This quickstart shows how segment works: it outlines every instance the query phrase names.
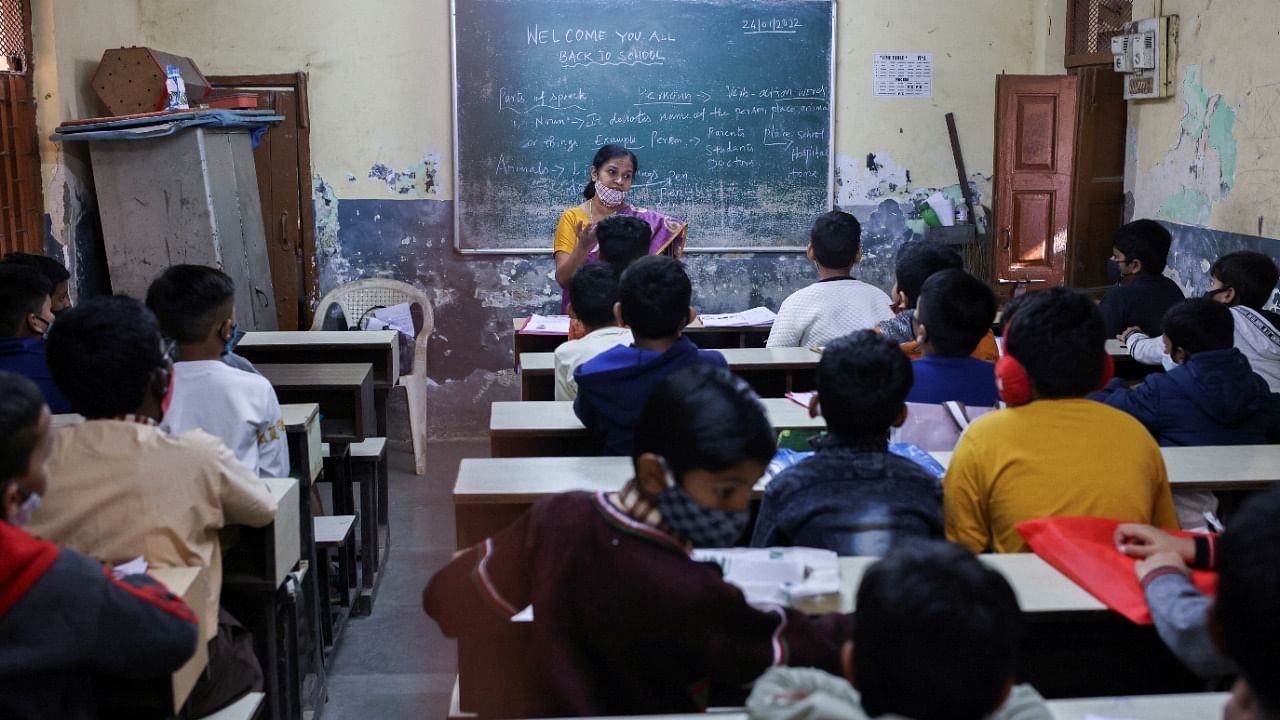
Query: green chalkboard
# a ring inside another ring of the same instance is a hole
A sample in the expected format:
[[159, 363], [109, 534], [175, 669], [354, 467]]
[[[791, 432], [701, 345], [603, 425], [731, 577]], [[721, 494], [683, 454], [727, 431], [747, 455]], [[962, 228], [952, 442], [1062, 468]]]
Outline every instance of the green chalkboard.
[[804, 247], [813, 217], [832, 208], [833, 0], [454, 0], [456, 245], [463, 252], [549, 252], [560, 212], [580, 202], [596, 148], [608, 142], [623, 144], [637, 154], [641, 166], [628, 202], [679, 217], [690, 222], [689, 249], [783, 250]]

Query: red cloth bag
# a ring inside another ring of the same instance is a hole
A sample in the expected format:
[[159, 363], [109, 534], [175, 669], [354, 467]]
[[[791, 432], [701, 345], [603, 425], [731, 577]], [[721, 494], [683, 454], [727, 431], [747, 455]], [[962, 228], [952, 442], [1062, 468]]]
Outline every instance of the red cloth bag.
[[[1016, 527], [1036, 554], [1076, 583], [1108, 607], [1137, 624], [1150, 625], [1153, 621], [1134, 571], [1136, 560], [1119, 552], [1114, 541], [1114, 533], [1121, 521], [1092, 517], [1056, 517], [1024, 521]], [[1208, 571], [1192, 571], [1192, 581], [1199, 590], [1210, 596], [1216, 595], [1217, 573]], [[1194, 533], [1172, 531], [1177, 536], [1192, 537]]]

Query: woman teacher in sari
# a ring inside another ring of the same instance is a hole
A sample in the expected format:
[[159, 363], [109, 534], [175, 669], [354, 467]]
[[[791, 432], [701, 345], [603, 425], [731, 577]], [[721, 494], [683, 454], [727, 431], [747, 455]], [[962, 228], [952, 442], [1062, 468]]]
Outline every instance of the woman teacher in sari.
[[595, 262], [598, 258], [595, 228], [600, 221], [614, 214], [624, 214], [645, 220], [652, 232], [649, 250], [650, 255], [664, 254], [679, 258], [682, 254], [688, 228], [687, 223], [657, 212], [627, 205], [625, 200], [638, 170], [638, 160], [633, 152], [619, 145], [611, 144], [600, 147], [593, 159], [590, 179], [583, 191], [584, 202], [566, 210], [561, 215], [556, 230], [553, 249], [556, 264], [555, 279], [564, 291], [561, 311], [566, 312], [569, 300], [568, 286], [574, 272], [584, 263]]

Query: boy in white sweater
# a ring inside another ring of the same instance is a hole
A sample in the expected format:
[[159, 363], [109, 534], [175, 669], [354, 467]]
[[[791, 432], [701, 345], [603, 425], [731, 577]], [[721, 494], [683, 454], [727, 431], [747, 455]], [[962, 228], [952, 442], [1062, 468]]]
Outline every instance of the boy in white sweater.
[[860, 224], [852, 215], [841, 211], [831, 211], [818, 217], [811, 231], [806, 257], [817, 265], [820, 280], [791, 294], [781, 305], [767, 341], [767, 347], [820, 347], [837, 338], [861, 329], [871, 329], [893, 317], [888, 296], [876, 287], [853, 278], [850, 273], [853, 265], [861, 259]]
[[170, 404], [160, 427], [171, 435], [198, 428], [221, 439], [242, 463], [262, 477], [288, 477], [290, 472], [287, 441], [280, 406], [270, 382], [260, 375], [231, 367], [222, 361], [237, 333], [234, 318], [234, 281], [224, 273], [213, 268], [194, 265], [175, 265], [166, 270], [148, 289], [146, 304], [157, 317], [163, 334], [177, 343], [178, 360], [175, 364]]
[[614, 268], [604, 263], [585, 264], [575, 272], [570, 281], [570, 309], [583, 326], [586, 333], [582, 338], [561, 343], [554, 352], [555, 376], [555, 400], [576, 400], [578, 390], [574, 375], [576, 368], [604, 351], [619, 345], [631, 345], [634, 341], [631, 330], [618, 325], [613, 311], [619, 297], [619, 276]]

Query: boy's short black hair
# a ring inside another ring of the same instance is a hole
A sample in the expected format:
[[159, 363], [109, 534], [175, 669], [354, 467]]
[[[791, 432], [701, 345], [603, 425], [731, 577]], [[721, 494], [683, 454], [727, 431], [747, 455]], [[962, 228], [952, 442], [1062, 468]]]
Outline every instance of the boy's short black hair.
[[915, 540], [897, 546], [867, 570], [857, 591], [854, 633], [854, 680], [869, 718], [891, 713], [920, 720], [980, 720], [994, 711], [1015, 668], [1022, 631], [1021, 613], [1013, 589], [1000, 573], [983, 565], [970, 551], [948, 542]]
[[70, 402], [74, 411], [90, 419], [115, 417], [135, 412], [141, 404], [155, 371], [166, 367], [168, 362], [161, 348], [161, 335], [154, 315], [138, 301], [124, 296], [94, 298], [65, 312], [53, 326], [49, 334], [46, 355], [53, 380]]
[[908, 308], [914, 308], [918, 302], [924, 282], [935, 273], [949, 269], [963, 269], [963, 260], [959, 253], [949, 246], [926, 240], [904, 243], [898, 251], [895, 262], [895, 274], [898, 291], [908, 296]]
[[38, 424], [45, 406], [43, 395], [37, 386], [27, 378], [12, 372], [0, 371], [0, 493], [10, 481], [27, 474], [30, 458], [38, 440]]
[[6, 254], [0, 262], [0, 264], [9, 264], [24, 265], [35, 269], [45, 276], [50, 282], [51, 286], [55, 286], [70, 279], [70, 274], [66, 267], [56, 260], [47, 256], [21, 252], [11, 252]]
[[1191, 298], [1171, 306], [1162, 319], [1163, 332], [1174, 348], [1180, 347], [1192, 354], [1204, 351], [1229, 349], [1234, 345], [1234, 317], [1228, 306], [1206, 298]]
[[690, 470], [722, 471], [750, 458], [766, 466], [775, 455], [775, 434], [758, 397], [746, 382], [723, 368], [709, 365], [695, 365], [673, 373], [658, 384], [648, 398], [634, 430], [632, 453], [633, 460], [646, 453], [654, 453], [663, 458], [679, 483]]
[[44, 275], [34, 268], [21, 264], [0, 264], [0, 337], [16, 336], [28, 315], [40, 315], [43, 304], [51, 297], [52, 285]]
[[861, 225], [853, 215], [842, 211], [834, 210], [817, 217], [810, 233], [810, 240], [816, 260], [821, 266], [831, 269], [840, 269], [848, 267], [854, 263], [860, 249], [861, 237]]
[[201, 342], [207, 338], [214, 324], [219, 320], [216, 313], [233, 300], [235, 291], [234, 281], [226, 274], [217, 269], [198, 265], [174, 265], [165, 270], [149, 287], [146, 296], [146, 305], [157, 318], [162, 332], [165, 336], [184, 344]]
[[1172, 241], [1169, 231], [1157, 222], [1149, 219], [1141, 219], [1123, 225], [1114, 232], [1112, 239], [1112, 245], [1123, 253], [1128, 260], [1142, 260], [1142, 273], [1156, 275], [1161, 274], [1165, 268]]
[[615, 214], [601, 221], [596, 227], [596, 235], [600, 260], [609, 265], [620, 275], [632, 262], [648, 254], [652, 232], [648, 224], [638, 217]]
[[917, 319], [921, 319], [927, 329], [929, 342], [936, 353], [943, 356], [965, 357], [970, 355], [990, 329], [996, 310], [996, 296], [987, 284], [961, 270], [949, 269], [933, 274], [922, 286]]
[[678, 335], [688, 320], [692, 291], [689, 277], [679, 261], [666, 256], [648, 256], [633, 262], [621, 276], [619, 288], [619, 300], [624, 323], [631, 328], [634, 337], [642, 339], [661, 339]]
[[1220, 629], [1224, 653], [1235, 662], [1248, 685], [1271, 717], [1280, 711], [1280, 617], [1274, 610], [1280, 603], [1280, 490], [1273, 489], [1252, 498], [1233, 516], [1229, 527], [1221, 538], [1218, 550], [1219, 581], [1214, 613]]
[[1097, 388], [1102, 376], [1105, 351], [1105, 326], [1097, 307], [1088, 297], [1064, 288], [1053, 288], [1022, 296], [1014, 308], [1016, 315], [1010, 318], [1005, 326], [1005, 350], [1022, 365], [1041, 396], [1045, 398], [1082, 397]]
[[1261, 253], [1250, 251], [1237, 251], [1219, 257], [1212, 266], [1210, 272], [1223, 286], [1234, 289], [1236, 293], [1236, 304], [1260, 311], [1270, 300], [1280, 278], [1280, 273], [1273, 258]]
[[821, 410], [829, 431], [835, 436], [853, 441], [884, 437], [901, 412], [913, 382], [911, 363], [896, 343], [871, 330], [860, 330], [832, 341], [824, 347], [818, 366], [816, 382]]
[[591, 263], [579, 267], [572, 276], [569, 288], [572, 308], [578, 319], [588, 328], [592, 329], [615, 325], [613, 309], [619, 298], [619, 278], [613, 268], [602, 263]]

